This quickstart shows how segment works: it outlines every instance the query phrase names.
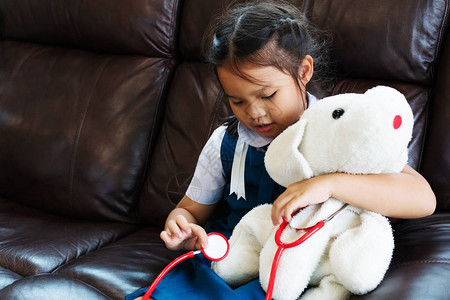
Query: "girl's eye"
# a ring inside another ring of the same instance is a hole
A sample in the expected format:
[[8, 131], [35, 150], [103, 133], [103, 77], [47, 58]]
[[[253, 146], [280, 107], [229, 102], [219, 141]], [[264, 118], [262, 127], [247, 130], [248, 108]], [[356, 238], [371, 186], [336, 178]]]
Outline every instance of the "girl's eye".
[[231, 99], [231, 103], [234, 105], [240, 105], [244, 102], [240, 101], [232, 101]]
[[261, 98], [265, 100], [269, 100], [274, 97], [277, 92], [278, 91], [276, 91], [271, 94], [272, 95], [261, 97]]
[[231, 100], [229, 101], [232, 103], [234, 104], [232, 105], [241, 105], [243, 102], [239, 100], [233, 100], [235, 101]]

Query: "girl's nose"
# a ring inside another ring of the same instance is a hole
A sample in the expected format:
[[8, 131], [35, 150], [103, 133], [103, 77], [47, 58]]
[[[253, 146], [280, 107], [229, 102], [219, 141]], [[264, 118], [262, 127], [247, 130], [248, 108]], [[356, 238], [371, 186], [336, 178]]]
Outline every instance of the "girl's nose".
[[255, 99], [247, 108], [247, 113], [248, 117], [252, 119], [257, 119], [266, 116], [266, 105], [260, 101], [256, 100]]

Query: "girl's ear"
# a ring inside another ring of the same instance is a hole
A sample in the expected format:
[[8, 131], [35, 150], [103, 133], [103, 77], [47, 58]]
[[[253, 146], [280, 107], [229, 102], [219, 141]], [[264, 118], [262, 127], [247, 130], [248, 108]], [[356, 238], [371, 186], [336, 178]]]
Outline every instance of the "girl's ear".
[[303, 84], [304, 85], [305, 85], [311, 80], [313, 73], [314, 69], [313, 64], [313, 59], [310, 55], [306, 55], [303, 59], [299, 68], [299, 78]]

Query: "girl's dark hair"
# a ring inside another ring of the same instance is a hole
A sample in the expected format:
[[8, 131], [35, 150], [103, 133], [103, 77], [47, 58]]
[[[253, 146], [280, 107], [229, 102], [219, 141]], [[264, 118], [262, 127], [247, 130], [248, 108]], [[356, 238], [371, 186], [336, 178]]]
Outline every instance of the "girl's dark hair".
[[326, 52], [324, 36], [307, 21], [298, 8], [288, 2], [280, 1], [255, 1], [231, 6], [228, 10], [216, 19], [210, 26], [204, 37], [203, 44], [207, 61], [214, 66], [218, 66], [228, 63], [237, 74], [251, 80], [248, 76], [240, 71], [239, 66], [243, 61], [262, 66], [274, 66], [284, 72], [288, 72], [298, 82], [298, 69], [306, 54], [314, 58], [314, 72], [313, 81], [318, 79], [326, 61], [325, 56]]
[[246, 62], [261, 66], [273, 66], [288, 74], [300, 85], [298, 72], [305, 55], [311, 55], [314, 60], [314, 75], [310, 82], [313, 86], [318, 79], [325, 63], [324, 55], [327, 51], [324, 51], [325, 42], [318, 38], [318, 31], [309, 24], [298, 8], [291, 4], [283, 1], [255, 1], [233, 5], [211, 24], [203, 39], [203, 47], [205, 51], [205, 56], [208, 62], [215, 67], [228, 64], [236, 74], [251, 81], [251, 77], [240, 70], [241, 63]]

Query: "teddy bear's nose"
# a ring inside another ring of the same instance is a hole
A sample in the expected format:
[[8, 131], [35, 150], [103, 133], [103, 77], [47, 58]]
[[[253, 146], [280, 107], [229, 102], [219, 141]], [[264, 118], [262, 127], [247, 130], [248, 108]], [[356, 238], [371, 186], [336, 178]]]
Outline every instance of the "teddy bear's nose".
[[400, 115], [396, 115], [394, 118], [393, 123], [393, 128], [396, 130], [401, 127], [402, 121], [402, 119]]
[[345, 111], [343, 110], [345, 109], [339, 108], [338, 108], [334, 110], [332, 114], [332, 117], [337, 120], [338, 119], [343, 115]]

